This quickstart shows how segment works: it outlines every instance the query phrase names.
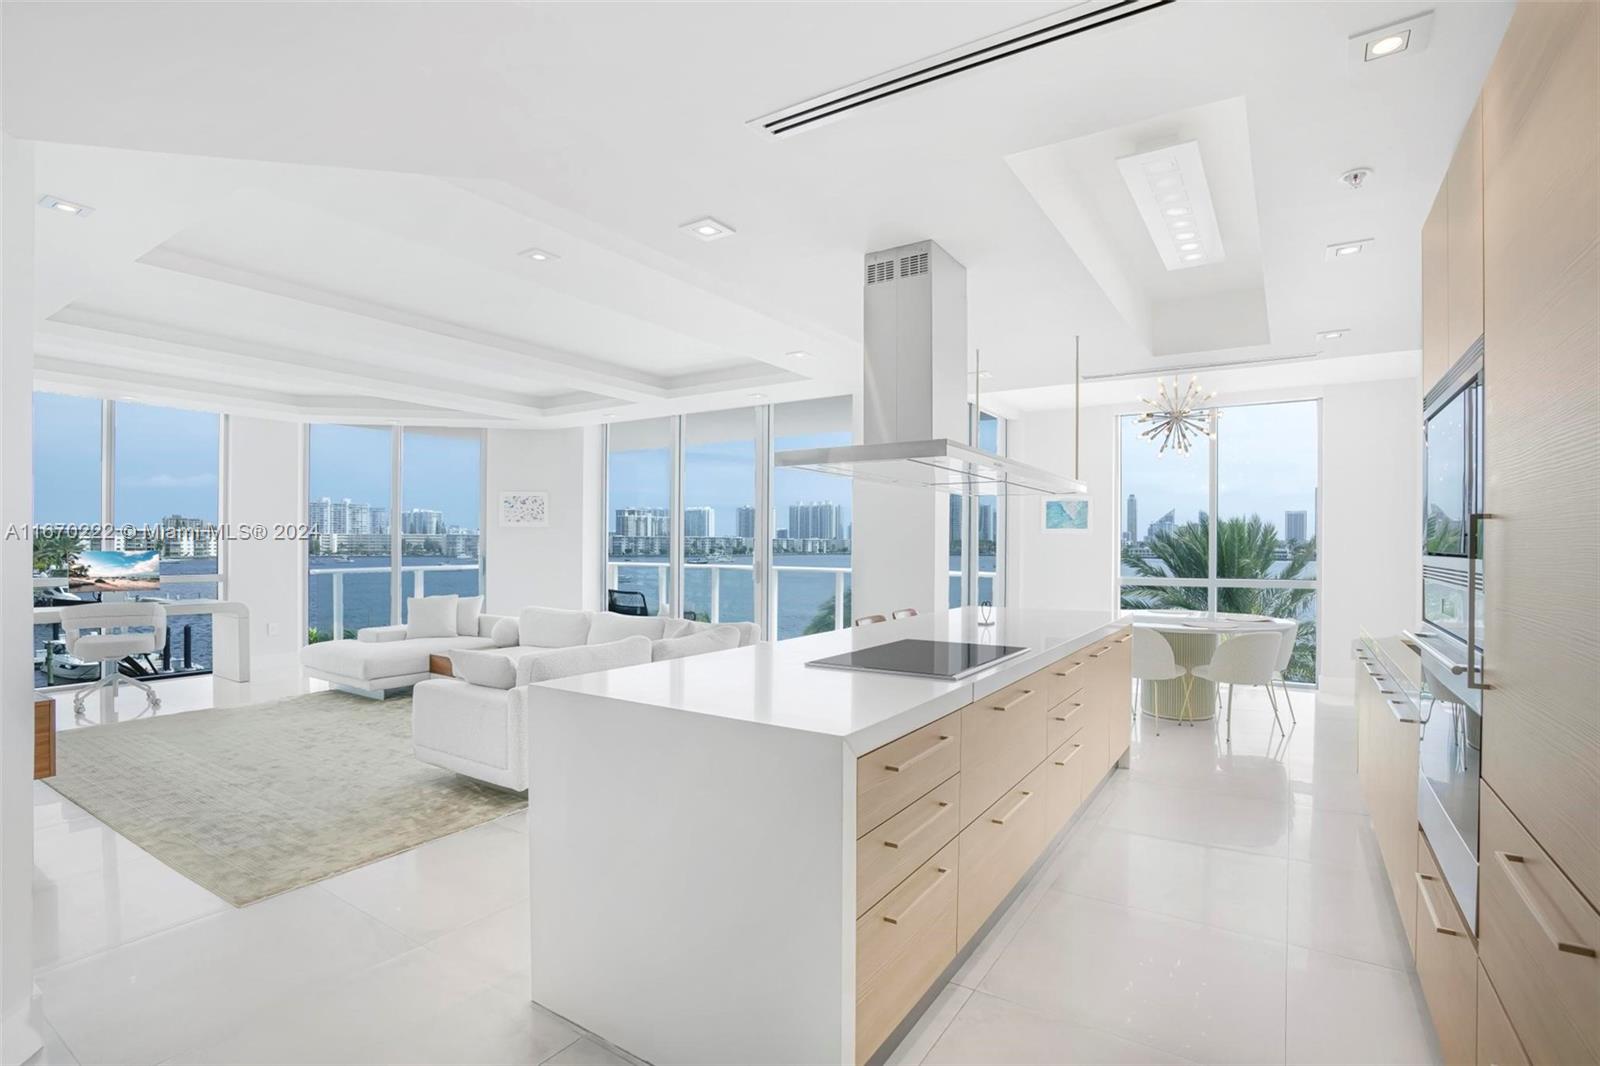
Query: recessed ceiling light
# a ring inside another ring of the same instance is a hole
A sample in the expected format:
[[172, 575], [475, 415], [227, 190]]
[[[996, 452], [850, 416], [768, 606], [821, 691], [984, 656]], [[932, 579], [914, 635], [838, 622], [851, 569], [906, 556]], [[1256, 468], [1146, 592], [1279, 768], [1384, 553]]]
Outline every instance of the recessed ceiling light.
[[804, 359], [809, 357], [809, 353], [802, 351], [792, 351], [785, 354], [790, 358], [797, 359]]
[[1338, 243], [1327, 246], [1325, 253], [1325, 260], [1332, 260], [1352, 257], [1361, 253], [1373, 240], [1369, 238], [1358, 240]]
[[683, 224], [682, 228], [700, 240], [708, 242], [724, 238], [732, 235], [736, 232], [732, 227], [709, 216]]
[[767, 398], [764, 393], [749, 393], [749, 398], [758, 400]]
[[1398, 34], [1391, 34], [1383, 37], [1366, 45], [1365, 52], [1365, 60], [1369, 61], [1396, 53], [1405, 49], [1409, 38], [1409, 30]]
[[978, 372], [978, 378], [987, 380], [993, 377], [992, 372], [985, 370]]
[[1427, 11], [1418, 15], [1353, 35], [1347, 39], [1348, 60], [1353, 67], [1360, 67], [1377, 60], [1404, 55], [1413, 55], [1426, 49], [1430, 39], [1433, 11]]
[[1334, 340], [1339, 339], [1346, 335], [1349, 331], [1347, 328], [1336, 329], [1323, 331], [1316, 333], [1317, 340]]
[[561, 257], [557, 254], [538, 248], [529, 248], [517, 253], [523, 257], [538, 262], [543, 262], [555, 260]]
[[[1167, 270], [1178, 270], [1224, 259], [1224, 250], [1198, 142], [1189, 141], [1118, 159], [1118, 166], [1132, 199]], [[1173, 195], [1159, 192], [1162, 183], [1171, 180], [1184, 191], [1175, 197], [1182, 202], [1172, 205]]]
[[44, 195], [39, 202], [41, 207], [64, 214], [80, 217], [87, 216], [93, 212], [93, 208], [86, 205], [62, 199], [52, 195]]

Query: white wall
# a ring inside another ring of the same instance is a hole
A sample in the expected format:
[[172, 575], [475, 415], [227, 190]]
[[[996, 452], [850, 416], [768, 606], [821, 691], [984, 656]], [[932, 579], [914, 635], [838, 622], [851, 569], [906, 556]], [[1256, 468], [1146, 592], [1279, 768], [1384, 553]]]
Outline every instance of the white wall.
[[[1378, 635], [1389, 634], [1417, 624], [1420, 601], [1420, 392], [1416, 375], [1360, 382], [1254, 392], [1233, 392], [1218, 399], [1227, 404], [1322, 398], [1319, 568], [1322, 576], [1319, 661], [1324, 682], [1347, 683], [1353, 669], [1348, 649], [1363, 627]], [[1015, 503], [1008, 544], [1010, 602], [1022, 606], [1110, 610], [1116, 607], [1118, 509], [1122, 496], [1115, 468], [1117, 415], [1138, 409], [1119, 405], [1084, 408], [1081, 475], [1091, 488], [1090, 529], [1085, 533], [1041, 531], [1040, 499], [1028, 497]], [[1073, 414], [1070, 410], [1027, 413], [1010, 426], [1012, 454], [1030, 463], [1062, 471], [1071, 471]]]
[[858, 481], [853, 484], [853, 529], [851, 594], [852, 616], [858, 618], [872, 614], [891, 615], [894, 610], [912, 608], [923, 614], [948, 607], [948, 563], [949, 495], [923, 488]]
[[[491, 430], [486, 433], [487, 468], [483, 548], [485, 559], [486, 610], [492, 613], [512, 613], [522, 606], [537, 605], [575, 609], [600, 609], [604, 546], [603, 501], [599, 497], [602, 460], [598, 427], [557, 430]], [[501, 527], [496, 519], [501, 491], [541, 491], [549, 494], [550, 525], [542, 528]]]
[[[306, 427], [296, 422], [231, 415], [228, 419], [226, 520], [234, 530], [263, 525], [270, 534], [274, 526], [294, 525], [304, 520], [306, 498], [304, 441]], [[306, 625], [306, 543], [300, 540], [270, 536], [264, 540], [232, 538], [226, 544], [227, 599], [244, 602], [250, 610], [252, 669], [269, 669], [280, 661], [291, 661], [304, 641]]]

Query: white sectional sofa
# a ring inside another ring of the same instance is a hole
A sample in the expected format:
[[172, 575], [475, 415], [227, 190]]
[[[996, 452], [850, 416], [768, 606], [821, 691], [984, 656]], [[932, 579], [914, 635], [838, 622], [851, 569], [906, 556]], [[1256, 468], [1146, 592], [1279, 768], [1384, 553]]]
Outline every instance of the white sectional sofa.
[[526, 725], [535, 687], [540, 681], [748, 645], [760, 638], [754, 623], [715, 625], [672, 619], [529, 607], [519, 612], [515, 646], [461, 647], [451, 650], [453, 677], [422, 680], [413, 690], [413, 748], [420, 760], [509, 790], [527, 790]]
[[402, 690], [430, 677], [428, 657], [457, 651], [513, 646], [518, 642], [516, 618], [481, 613], [483, 597], [436, 596], [407, 601], [411, 620], [405, 625], [363, 628], [355, 638], [310, 644], [301, 649], [300, 662], [306, 674], [325, 681], [345, 691], [380, 698], [391, 691]]

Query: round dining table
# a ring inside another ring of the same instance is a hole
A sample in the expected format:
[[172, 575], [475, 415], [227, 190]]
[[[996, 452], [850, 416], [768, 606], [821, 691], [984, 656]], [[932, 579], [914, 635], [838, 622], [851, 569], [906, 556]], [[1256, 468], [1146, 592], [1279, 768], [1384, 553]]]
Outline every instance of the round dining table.
[[1168, 720], [1203, 721], [1212, 719], [1216, 713], [1216, 685], [1187, 671], [1210, 662], [1219, 641], [1230, 634], [1279, 630], [1288, 620], [1259, 615], [1158, 610], [1133, 610], [1123, 612], [1123, 620], [1136, 627], [1157, 631], [1172, 647], [1176, 664], [1187, 672], [1177, 679], [1157, 681], [1144, 680], [1139, 683], [1139, 707], [1142, 712]]

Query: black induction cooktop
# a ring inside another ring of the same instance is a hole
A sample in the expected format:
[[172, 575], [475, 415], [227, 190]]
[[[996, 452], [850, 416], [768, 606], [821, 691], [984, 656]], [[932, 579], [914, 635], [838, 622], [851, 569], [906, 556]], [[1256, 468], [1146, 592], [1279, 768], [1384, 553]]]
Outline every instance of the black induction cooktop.
[[829, 668], [886, 673], [955, 680], [1027, 651], [1025, 647], [910, 639], [904, 639], [885, 644], [811, 661], [806, 665]]

